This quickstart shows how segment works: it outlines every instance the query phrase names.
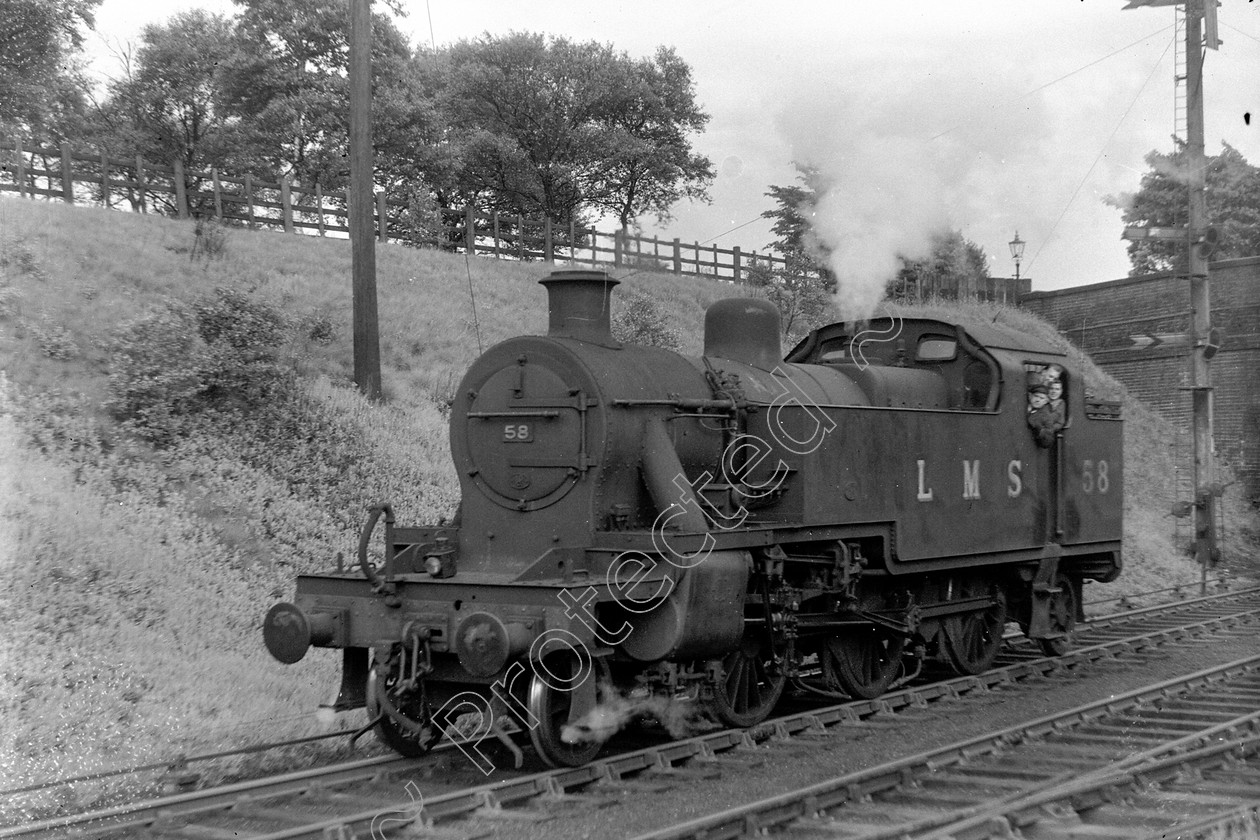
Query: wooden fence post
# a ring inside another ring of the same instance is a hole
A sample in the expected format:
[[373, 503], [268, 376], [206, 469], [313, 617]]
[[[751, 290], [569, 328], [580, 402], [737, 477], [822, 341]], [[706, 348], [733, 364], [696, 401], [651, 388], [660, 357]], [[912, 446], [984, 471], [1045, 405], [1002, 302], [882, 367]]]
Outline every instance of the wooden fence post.
[[741, 250], [739, 245], [733, 246], [732, 261], [733, 280], [737, 284], [742, 284], [742, 275]]
[[624, 228], [618, 228], [614, 233], [613, 263], [615, 267], [620, 267], [622, 263], [624, 244], [623, 238], [624, 236]]
[[466, 253], [470, 255], [475, 255], [476, 242], [475, 221], [475, 210], [471, 205], [467, 205], [465, 209], [465, 229], [464, 236]]
[[103, 151], [100, 154], [100, 180], [102, 203], [105, 209], [110, 209], [109, 163], [107, 156]]
[[248, 224], [252, 229], [255, 225], [255, 222], [252, 191], [253, 186], [252, 181], [252, 175], [246, 174], [244, 180], [245, 195], [246, 199]]
[[177, 209], [177, 216], [181, 219], [187, 219], [189, 215], [189, 211], [187, 199], [185, 176], [182, 160], [176, 158], [173, 163], [173, 171], [175, 194]]
[[500, 213], [497, 209], [492, 212], [492, 221], [493, 251], [495, 259], [501, 259], [501, 230]]
[[69, 204], [74, 204], [74, 198], [71, 147], [64, 141], [60, 146], [60, 163], [62, 187], [62, 196], [64, 201]]
[[673, 240], [673, 273], [678, 274], [682, 274], [682, 264], [680, 240], [677, 236]]
[[319, 236], [326, 236], [323, 197], [321, 184], [317, 181], [315, 187], [316, 203], [318, 207], [318, 216], [317, 223]]
[[554, 245], [553, 223], [549, 216], [545, 220], [544, 249], [544, 255], [546, 262], [555, 263]]
[[281, 205], [282, 219], [284, 232], [290, 234], [294, 232], [293, 222], [292, 199], [292, 191], [290, 177], [287, 173], [280, 179]]
[[23, 198], [27, 198], [25, 157], [20, 138], [15, 139], [16, 169], [17, 181], [19, 196]]
[[221, 182], [217, 168], [212, 168], [213, 198], [214, 198], [215, 214], [216, 219], [221, 222], [223, 218]]
[[519, 232], [517, 240], [517, 251], [518, 259], [523, 262], [526, 254], [525, 231], [525, 220], [522, 214], [516, 214], [516, 225]]
[[571, 218], [569, 225], [569, 265], [575, 264], [577, 248], [577, 241], [575, 221]]
[[377, 212], [379, 220], [378, 239], [379, 243], [384, 244], [388, 242], [388, 235], [387, 196], [384, 191], [376, 192], [376, 198]]
[[147, 204], [145, 199], [146, 183], [144, 162], [141, 155], [136, 155], [136, 186], [139, 206], [142, 213], [147, 213]]

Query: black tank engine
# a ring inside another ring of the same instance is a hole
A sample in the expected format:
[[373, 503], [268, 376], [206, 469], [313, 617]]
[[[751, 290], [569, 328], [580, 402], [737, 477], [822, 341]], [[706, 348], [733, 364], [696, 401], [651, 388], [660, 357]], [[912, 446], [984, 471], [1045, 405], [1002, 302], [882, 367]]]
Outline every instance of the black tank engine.
[[[460, 385], [451, 415], [450, 442], [462, 489], [459, 513], [447, 526], [399, 526], [388, 504], [373, 508], [363, 533], [358, 570], [299, 576], [294, 603], [276, 604], [263, 622], [266, 645], [280, 662], [297, 662], [311, 645], [344, 649], [344, 673], [337, 708], [365, 705], [378, 737], [401, 753], [423, 753], [460, 717], [476, 712], [488, 733], [525, 732], [548, 764], [581, 764], [599, 752], [600, 740], [574, 736], [574, 727], [611, 696], [687, 698], [727, 725], [749, 726], [769, 716], [786, 686], [830, 697], [874, 697], [932, 657], [967, 675], [991, 666], [1010, 620], [1051, 654], [1064, 652], [1080, 610], [1083, 580], [1111, 581], [1120, 571], [1123, 462], [1119, 405], [1087, 398], [1084, 380], [1062, 353], [1043, 342], [997, 324], [970, 329], [935, 319], [883, 319], [819, 328], [783, 358], [777, 309], [759, 299], [721, 299], [706, 312], [703, 356], [692, 358], [657, 348], [618, 343], [610, 331], [609, 304], [615, 282], [600, 271], [555, 271], [542, 281], [550, 300], [548, 334], [504, 340], [475, 361]], [[373, 563], [368, 548], [382, 529], [385, 555]]]

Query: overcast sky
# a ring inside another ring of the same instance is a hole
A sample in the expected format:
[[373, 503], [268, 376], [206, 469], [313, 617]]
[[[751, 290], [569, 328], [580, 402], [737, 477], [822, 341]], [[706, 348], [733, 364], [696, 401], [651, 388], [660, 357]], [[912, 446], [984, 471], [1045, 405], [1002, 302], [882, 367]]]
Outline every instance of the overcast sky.
[[[637, 58], [668, 44], [693, 68], [697, 99], [712, 119], [694, 146], [718, 168], [710, 205], [679, 204], [667, 226], [644, 218], [644, 233], [754, 251], [773, 239], [760, 213], [773, 205], [765, 195], [769, 186], [795, 184], [794, 160], [809, 160], [829, 174], [837, 188], [817, 214], [820, 233], [841, 250], [840, 275], [862, 281], [886, 273], [894, 252], [916, 249], [928, 229], [944, 224], [957, 229], [988, 252], [995, 277], [1015, 271], [1007, 244], [1016, 231], [1027, 244], [1021, 272], [1037, 291], [1117, 279], [1128, 272], [1119, 212], [1102, 199], [1137, 189], [1147, 151], [1171, 151], [1174, 126], [1174, 8], [1122, 9], [1126, 0], [883, 0], [879, 2], [654, 0], [593, 3], [562, 0], [402, 0], [408, 15], [396, 22], [414, 41], [444, 44], [490, 32], [530, 31], [610, 43]], [[1260, 158], [1260, 2], [1223, 0], [1218, 12], [1222, 47], [1206, 54], [1205, 83], [1207, 154], [1216, 154], [1227, 141], [1256, 166]], [[232, 14], [229, 0], [103, 0], [93, 50], [101, 73], [115, 68], [101, 42], [136, 39], [142, 26], [194, 7]]]

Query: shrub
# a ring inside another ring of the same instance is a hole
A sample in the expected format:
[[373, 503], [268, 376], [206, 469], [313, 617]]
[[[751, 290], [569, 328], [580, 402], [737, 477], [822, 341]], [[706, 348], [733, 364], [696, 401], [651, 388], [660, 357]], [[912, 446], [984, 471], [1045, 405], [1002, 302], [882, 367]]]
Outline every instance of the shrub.
[[291, 369], [280, 364], [278, 349], [286, 343], [292, 331], [289, 320], [270, 303], [237, 290], [218, 288], [212, 295], [193, 304], [201, 338], [209, 350], [209, 363], [205, 373], [205, 398], [216, 408], [233, 407], [244, 409], [258, 408], [288, 389], [292, 382]]
[[194, 243], [190, 252], [190, 260], [196, 260], [199, 256], [206, 261], [207, 265], [212, 260], [221, 259], [226, 255], [227, 233], [223, 224], [212, 219], [207, 220], [199, 216], [195, 221], [194, 232]]
[[279, 350], [292, 332], [287, 318], [268, 303], [240, 291], [221, 288], [188, 306], [168, 300], [164, 309], [129, 323], [116, 336], [112, 346], [109, 409], [136, 433], [155, 443], [167, 443], [187, 430], [188, 417], [205, 411], [236, 412], [269, 411], [292, 390], [293, 371], [280, 363]]
[[158, 442], [167, 442], [179, 432], [180, 417], [194, 410], [197, 399], [206, 389], [205, 373], [209, 366], [210, 355], [197, 330], [195, 315], [179, 303], [169, 300], [165, 308], [126, 324], [114, 339], [111, 349], [109, 387], [111, 396], [105, 405], [122, 423], [142, 437]]
[[43, 352], [52, 359], [64, 361], [74, 358], [79, 355], [79, 349], [70, 330], [55, 322], [47, 315], [26, 324], [28, 328]]
[[681, 348], [682, 341], [680, 333], [668, 325], [665, 313], [653, 296], [641, 289], [628, 289], [620, 298], [620, 310], [612, 320], [612, 331], [615, 338], [620, 342], [660, 347], [677, 352]]
[[47, 279], [46, 275], [36, 256], [26, 244], [20, 239], [0, 243], [0, 269], [14, 269], [19, 273], [28, 275], [38, 280], [43, 281]]

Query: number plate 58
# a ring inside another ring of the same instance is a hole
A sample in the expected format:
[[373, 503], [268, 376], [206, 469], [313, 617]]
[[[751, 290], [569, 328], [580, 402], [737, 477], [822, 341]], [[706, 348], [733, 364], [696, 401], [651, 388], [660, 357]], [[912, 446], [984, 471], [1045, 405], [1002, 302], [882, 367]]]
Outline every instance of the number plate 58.
[[524, 423], [513, 423], [504, 425], [503, 436], [504, 442], [532, 442], [532, 430], [530, 424]]

